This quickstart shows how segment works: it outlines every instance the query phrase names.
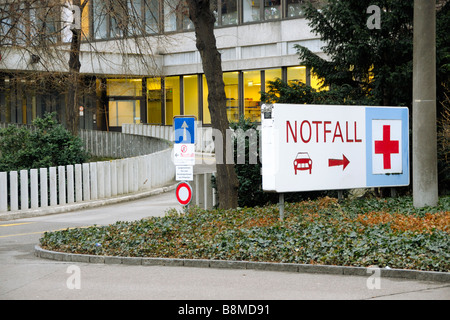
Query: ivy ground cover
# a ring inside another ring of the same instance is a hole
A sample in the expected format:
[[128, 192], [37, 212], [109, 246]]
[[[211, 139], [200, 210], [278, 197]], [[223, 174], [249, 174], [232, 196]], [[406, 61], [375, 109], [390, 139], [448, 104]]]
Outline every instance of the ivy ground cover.
[[41, 247], [48, 250], [73, 253], [115, 256], [234, 260], [298, 263], [355, 266], [372, 266], [449, 272], [450, 268], [450, 196], [440, 198], [439, 207], [418, 209], [413, 207], [411, 197], [380, 199], [346, 200], [340, 202], [336, 199], [327, 197], [295, 203], [287, 203], [285, 207], [285, 219], [280, 221], [277, 206], [242, 208], [231, 210], [201, 210], [193, 207], [183, 214], [170, 209], [165, 217], [152, 217], [132, 222], [119, 222], [106, 226], [93, 226], [86, 228], [77, 228], [45, 233], [40, 240]]

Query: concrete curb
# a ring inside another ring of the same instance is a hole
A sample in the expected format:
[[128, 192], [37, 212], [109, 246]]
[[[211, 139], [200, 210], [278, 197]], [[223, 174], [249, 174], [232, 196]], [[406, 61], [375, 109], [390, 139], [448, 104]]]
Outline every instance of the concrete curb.
[[125, 195], [112, 198], [95, 200], [77, 203], [56, 206], [47, 208], [33, 209], [0, 213], [0, 221], [14, 220], [17, 219], [28, 218], [63, 213], [92, 208], [101, 207], [101, 206], [110, 205], [136, 200], [154, 195], [160, 194], [166, 192], [175, 190], [177, 183], [168, 185], [153, 189], [148, 191]]
[[[361, 276], [368, 277], [374, 273], [375, 268], [319, 265], [302, 264], [241, 261], [214, 260], [198, 259], [182, 259], [160, 258], [103, 256], [65, 253], [46, 250], [37, 245], [35, 247], [35, 256], [45, 259], [68, 262], [107, 264], [139, 265], [146, 266], [178, 266], [204, 268], [244, 269], [270, 271], [308, 273], [340, 275]], [[390, 269], [380, 268], [380, 277], [405, 279], [421, 281], [450, 282], [450, 273], [427, 271], [396, 269]]]

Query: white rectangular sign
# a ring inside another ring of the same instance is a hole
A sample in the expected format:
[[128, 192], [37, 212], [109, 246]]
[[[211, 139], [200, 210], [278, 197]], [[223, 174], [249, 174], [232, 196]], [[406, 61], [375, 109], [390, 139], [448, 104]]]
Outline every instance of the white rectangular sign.
[[193, 166], [176, 166], [176, 181], [193, 181]]
[[284, 192], [344, 189], [383, 186], [409, 185], [409, 166], [408, 109], [396, 107], [379, 107], [276, 104], [262, 107], [262, 159], [263, 191]]
[[173, 156], [175, 166], [176, 165], [195, 165], [195, 144], [174, 144], [173, 151], [174, 151]]

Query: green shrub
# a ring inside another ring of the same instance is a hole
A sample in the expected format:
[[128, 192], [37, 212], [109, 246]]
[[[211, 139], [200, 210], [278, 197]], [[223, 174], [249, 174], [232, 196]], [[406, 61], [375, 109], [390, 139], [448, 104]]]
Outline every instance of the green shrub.
[[414, 209], [412, 197], [404, 197], [392, 199], [361, 199], [357, 201], [346, 200], [340, 203], [337, 199], [326, 197], [317, 200], [286, 204], [286, 218], [280, 222], [276, 205], [261, 207], [221, 210], [204, 210], [194, 207], [180, 215], [174, 208], [163, 217], [151, 217], [136, 221], [126, 222], [122, 221], [108, 226], [92, 226], [88, 228], [76, 228], [45, 233], [40, 240], [40, 245], [44, 249], [70, 253], [115, 256], [235, 260], [353, 266], [366, 267], [375, 265], [382, 267], [449, 272], [450, 268], [449, 235], [450, 197], [441, 198], [436, 208]]
[[334, 85], [327, 90], [317, 91], [313, 88], [299, 81], [292, 81], [286, 82], [276, 78], [274, 81], [268, 81], [268, 92], [261, 92], [261, 99], [262, 103], [314, 104], [347, 105], [374, 105], [376, 102], [372, 95], [366, 93], [359, 87], [351, 87], [350, 85], [344, 84], [340, 86]]
[[12, 125], [4, 129], [0, 129], [0, 171], [12, 171], [35, 168], [39, 168], [68, 165], [85, 162], [88, 158], [88, 154], [84, 151], [82, 142], [80, 138], [73, 135], [54, 119], [55, 113], [47, 114], [42, 118], [37, 118], [32, 122], [36, 129], [33, 131], [23, 127], [19, 128]]

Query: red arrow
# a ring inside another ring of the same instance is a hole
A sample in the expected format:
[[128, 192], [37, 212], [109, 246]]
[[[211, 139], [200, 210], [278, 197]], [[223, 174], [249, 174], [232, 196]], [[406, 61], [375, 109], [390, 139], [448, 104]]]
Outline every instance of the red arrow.
[[344, 165], [343, 166], [343, 170], [345, 170], [345, 169], [350, 162], [345, 156], [344, 154], [342, 160], [336, 159], [329, 159], [329, 167], [336, 166]]

